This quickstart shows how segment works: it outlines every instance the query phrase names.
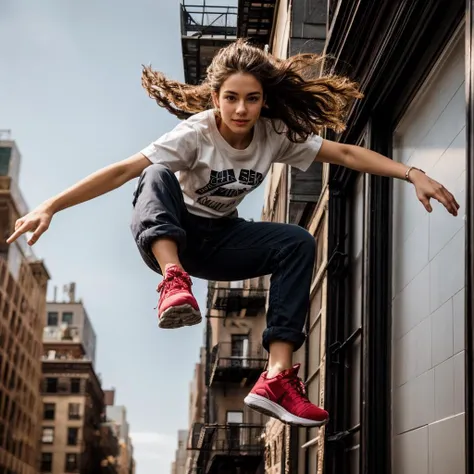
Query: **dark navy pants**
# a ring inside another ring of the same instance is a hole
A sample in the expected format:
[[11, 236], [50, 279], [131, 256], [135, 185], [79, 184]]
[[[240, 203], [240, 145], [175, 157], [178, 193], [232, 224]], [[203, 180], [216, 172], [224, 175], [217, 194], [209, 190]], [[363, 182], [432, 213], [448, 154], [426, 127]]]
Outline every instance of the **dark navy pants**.
[[316, 243], [312, 235], [301, 227], [289, 224], [265, 222], [251, 222], [238, 217], [206, 218], [193, 215], [187, 211], [179, 183], [175, 175], [164, 166], [155, 164], [146, 168], [140, 178], [133, 201], [134, 207], [131, 228], [141, 256], [149, 267], [156, 272], [162, 272], [151, 250], [151, 245], [156, 239], [164, 237], [173, 239], [177, 242], [180, 260], [185, 270], [194, 277], [216, 281], [238, 281], [271, 274], [271, 283], [267, 316], [267, 327], [263, 335], [263, 345], [267, 351], [271, 341], [286, 341], [294, 343], [294, 350], [299, 349], [305, 340], [303, 329], [308, 309], [310, 288], [314, 264]]

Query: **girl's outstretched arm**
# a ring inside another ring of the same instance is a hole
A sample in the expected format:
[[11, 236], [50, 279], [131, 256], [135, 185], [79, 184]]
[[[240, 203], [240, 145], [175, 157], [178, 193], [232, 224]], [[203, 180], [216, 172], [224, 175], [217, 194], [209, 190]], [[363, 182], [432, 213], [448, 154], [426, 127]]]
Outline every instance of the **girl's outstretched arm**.
[[15, 231], [7, 240], [8, 244], [13, 243], [18, 237], [27, 232], [34, 232], [28, 243], [29, 245], [33, 245], [48, 228], [54, 214], [62, 210], [92, 199], [109, 192], [121, 186], [132, 179], [138, 177], [145, 168], [152, 163], [141, 153], [137, 153], [129, 158], [101, 169], [93, 173], [59, 194], [47, 200], [25, 216], [17, 220], [15, 224]]
[[444, 186], [429, 177], [423, 172], [415, 167], [411, 167], [399, 162], [394, 161], [382, 155], [368, 149], [359, 146], [343, 144], [327, 140], [323, 140], [322, 147], [314, 160], [339, 165], [362, 172], [377, 175], [408, 180], [415, 186], [417, 197], [423, 204], [428, 212], [432, 212], [432, 208], [429, 200], [433, 198], [440, 202], [454, 216], [456, 216], [459, 206], [454, 197]]

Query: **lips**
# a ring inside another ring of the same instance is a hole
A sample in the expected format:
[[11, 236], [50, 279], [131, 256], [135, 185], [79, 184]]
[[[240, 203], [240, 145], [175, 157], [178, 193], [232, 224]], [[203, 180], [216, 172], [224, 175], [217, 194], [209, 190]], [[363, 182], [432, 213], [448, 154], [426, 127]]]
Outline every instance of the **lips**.
[[233, 121], [236, 125], [240, 125], [241, 126], [245, 125], [249, 123], [249, 120], [233, 120]]

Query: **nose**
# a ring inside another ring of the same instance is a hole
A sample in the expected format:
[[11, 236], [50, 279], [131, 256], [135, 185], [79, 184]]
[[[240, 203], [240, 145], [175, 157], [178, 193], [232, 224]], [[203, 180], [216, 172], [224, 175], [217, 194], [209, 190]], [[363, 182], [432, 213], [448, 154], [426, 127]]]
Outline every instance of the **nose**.
[[245, 114], [246, 112], [246, 110], [245, 101], [239, 101], [238, 105], [237, 106], [236, 113], [240, 115]]

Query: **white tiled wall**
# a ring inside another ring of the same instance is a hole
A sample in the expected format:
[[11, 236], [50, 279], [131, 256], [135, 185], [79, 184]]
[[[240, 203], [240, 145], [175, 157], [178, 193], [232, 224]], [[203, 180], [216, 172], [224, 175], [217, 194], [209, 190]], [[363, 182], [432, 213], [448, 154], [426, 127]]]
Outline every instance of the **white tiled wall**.
[[449, 215], [439, 203], [432, 203], [434, 210], [430, 215], [417, 199], [412, 186], [402, 181], [394, 182], [392, 305], [393, 331], [393, 375], [392, 379], [393, 427], [393, 474], [464, 474], [464, 242], [465, 120], [464, 65], [464, 46], [461, 35], [454, 41], [424, 88], [423, 94], [418, 97], [407, 112], [394, 136], [394, 159], [423, 169], [433, 178], [443, 183], [455, 196], [461, 206], [460, 215], [455, 218]]

